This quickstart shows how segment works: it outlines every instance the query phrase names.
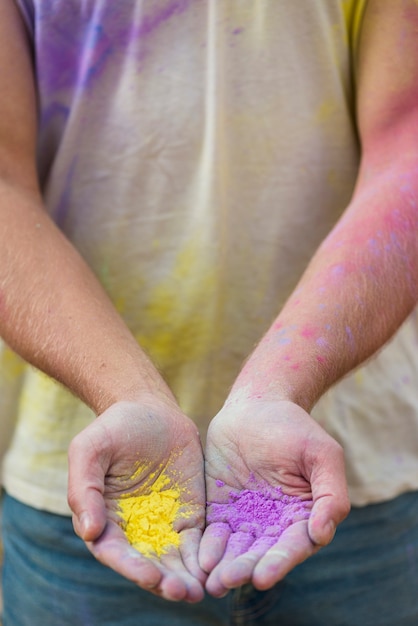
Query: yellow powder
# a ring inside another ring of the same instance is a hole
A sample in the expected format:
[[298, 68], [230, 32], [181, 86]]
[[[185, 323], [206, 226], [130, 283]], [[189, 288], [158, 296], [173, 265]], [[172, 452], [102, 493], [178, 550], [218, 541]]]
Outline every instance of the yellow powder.
[[173, 546], [180, 546], [180, 534], [174, 530], [173, 524], [178, 516], [181, 504], [180, 499], [180, 489], [175, 487], [165, 488], [170, 481], [165, 475], [160, 475], [152, 486], [150, 492], [146, 495], [124, 497], [118, 501], [121, 516], [124, 523], [124, 531], [130, 544], [147, 557], [153, 554], [160, 556], [165, 553]]

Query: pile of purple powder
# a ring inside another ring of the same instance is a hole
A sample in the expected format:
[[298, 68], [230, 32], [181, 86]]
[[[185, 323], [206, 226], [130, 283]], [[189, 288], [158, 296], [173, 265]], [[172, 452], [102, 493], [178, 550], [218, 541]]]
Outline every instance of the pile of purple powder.
[[[274, 488], [270, 487], [264, 488], [259, 484], [256, 489], [246, 489], [239, 492], [230, 492], [226, 503], [208, 502], [207, 524], [220, 524], [220, 529], [226, 524], [232, 533], [246, 536], [249, 543], [260, 539], [270, 537], [272, 545], [283, 532], [287, 528], [293, 523], [300, 520], [308, 519], [312, 504], [311, 500], [307, 501], [295, 496], [285, 495], [280, 487]], [[246, 549], [241, 545], [240, 553]], [[223, 486], [220, 480], [218, 486]]]

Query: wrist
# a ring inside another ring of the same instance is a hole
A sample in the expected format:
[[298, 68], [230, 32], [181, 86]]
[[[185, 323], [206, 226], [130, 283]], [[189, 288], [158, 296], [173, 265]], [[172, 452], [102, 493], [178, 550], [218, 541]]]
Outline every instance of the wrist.
[[302, 358], [293, 362], [286, 359], [286, 355], [276, 354], [261, 358], [254, 354], [247, 362], [234, 382], [228, 397], [239, 401], [258, 400], [279, 402], [284, 401], [291, 402], [300, 406], [309, 412], [321, 396], [330, 385], [326, 364], [318, 361], [315, 356], [304, 354]]
[[118, 357], [114, 351], [108, 361], [104, 361], [98, 369], [90, 376], [86, 373], [82, 387], [77, 391], [82, 400], [98, 415], [114, 404], [121, 402], [130, 402], [138, 404], [147, 404], [152, 399], [173, 406], [178, 406], [175, 396], [157, 369], [137, 344], [131, 346], [131, 351], [126, 351]]

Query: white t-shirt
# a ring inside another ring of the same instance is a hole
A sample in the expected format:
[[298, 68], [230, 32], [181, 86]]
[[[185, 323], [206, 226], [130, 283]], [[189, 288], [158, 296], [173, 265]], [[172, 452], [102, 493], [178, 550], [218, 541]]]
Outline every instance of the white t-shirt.
[[[136, 338], [158, 365], [186, 412], [204, 432], [211, 418], [219, 410], [242, 363], [283, 305], [320, 242], [340, 217], [351, 197], [360, 158], [354, 116], [354, 53], [364, 0], [274, 0], [117, 0], [17, 0], [33, 47], [39, 92], [39, 174], [48, 212], [92, 267]], [[418, 457], [413, 449], [418, 431], [418, 391], [412, 383], [417, 366], [417, 318], [413, 315], [392, 343], [375, 360], [337, 385], [316, 406], [314, 414], [344, 445], [353, 504], [363, 504], [390, 498], [403, 490], [418, 488]], [[3, 482], [9, 493], [31, 506], [66, 514], [67, 449], [71, 437], [94, 418], [90, 410], [54, 381], [21, 363], [4, 345], [0, 349], [0, 409], [5, 421], [17, 424], [3, 466]]]

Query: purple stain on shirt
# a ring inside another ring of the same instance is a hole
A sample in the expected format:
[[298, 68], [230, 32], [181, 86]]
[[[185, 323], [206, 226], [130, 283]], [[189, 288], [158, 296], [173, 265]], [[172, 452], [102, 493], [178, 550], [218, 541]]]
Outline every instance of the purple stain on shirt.
[[102, 74], [107, 65], [108, 60], [121, 54], [134, 57], [140, 63], [148, 52], [145, 46], [145, 41], [171, 19], [185, 12], [195, 0], [168, 0], [155, 8], [150, 2], [148, 11], [139, 10], [137, 3], [132, 1], [124, 3], [96, 3], [90, 0], [82, 3], [77, 0], [69, 0], [57, 3], [53, 0], [45, 0], [34, 16], [35, 21], [34, 30], [38, 34], [36, 41], [42, 42], [42, 46], [37, 45], [35, 53], [39, 84], [44, 88], [54, 92], [74, 87], [86, 89]]
[[56, 223], [60, 228], [65, 230], [66, 221], [71, 204], [71, 194], [73, 187], [73, 178], [75, 173], [77, 161], [77, 156], [72, 161], [65, 178], [65, 182], [63, 187], [62, 192], [56, 205], [53, 209], [52, 214]]
[[137, 31], [137, 35], [142, 36], [150, 35], [154, 31], [163, 23], [167, 21], [174, 16], [184, 12], [189, 7], [191, 0], [171, 0], [166, 5], [161, 8], [158, 8], [148, 15], [145, 15]]
[[[88, 87], [91, 81], [102, 72], [106, 61], [112, 53], [115, 45], [112, 35], [109, 35], [105, 24], [101, 22], [102, 17], [99, 12], [95, 13], [92, 7], [77, 5], [71, 2], [54, 4], [51, 0], [46, 0], [44, 9], [36, 17], [36, 30], [40, 33], [38, 38], [42, 43], [42, 47], [37, 47], [36, 56], [38, 79], [41, 86], [52, 91], [65, 89], [71, 86]], [[113, 11], [108, 10], [106, 22], [118, 24]]]
[[59, 122], [62, 127], [68, 119], [70, 112], [70, 108], [59, 102], [53, 101], [42, 111], [41, 124], [42, 125]]

